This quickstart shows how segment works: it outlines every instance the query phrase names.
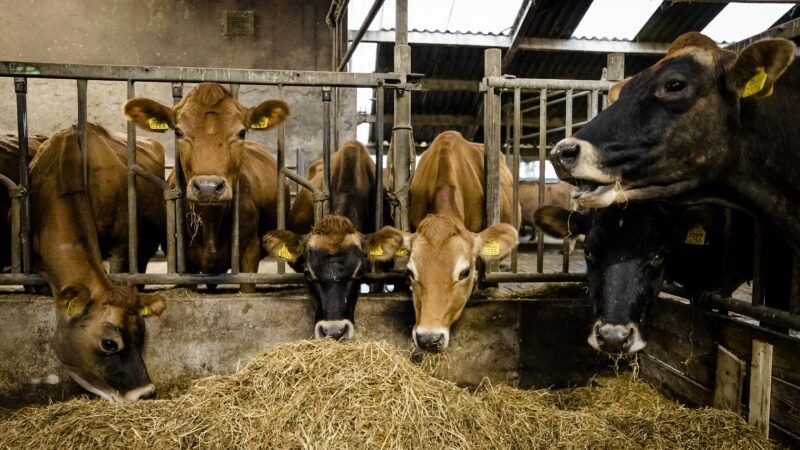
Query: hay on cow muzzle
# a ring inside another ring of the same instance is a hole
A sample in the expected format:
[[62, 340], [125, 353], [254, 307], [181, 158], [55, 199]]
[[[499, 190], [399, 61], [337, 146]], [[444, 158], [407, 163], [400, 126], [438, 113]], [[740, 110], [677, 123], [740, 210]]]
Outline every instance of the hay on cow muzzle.
[[231, 375], [210, 377], [195, 382], [187, 392], [178, 398], [112, 405], [100, 400], [78, 399], [42, 407], [28, 407], [1, 418], [0, 448], [36, 447], [151, 448], [178, 447], [226, 448], [526, 448], [769, 448], [773, 446], [734, 413], [706, 408], [688, 409], [664, 398], [648, 385], [629, 376], [596, 379], [591, 387], [560, 391], [530, 391], [485, 385], [472, 392], [437, 378], [409, 360], [409, 354], [386, 343], [361, 340], [342, 342], [326, 340], [293, 342], [277, 346], [251, 361], [242, 371]]

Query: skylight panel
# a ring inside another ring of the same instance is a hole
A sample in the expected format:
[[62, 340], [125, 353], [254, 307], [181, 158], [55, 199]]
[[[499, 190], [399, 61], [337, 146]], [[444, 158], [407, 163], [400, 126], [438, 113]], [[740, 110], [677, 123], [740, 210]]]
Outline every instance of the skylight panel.
[[661, 4], [662, 0], [594, 0], [571, 37], [578, 37], [632, 40], [638, 33]]
[[734, 42], [742, 40], [766, 30], [795, 5], [786, 3], [780, 4], [762, 3], [756, 4], [730, 3], [710, 22], [702, 32], [717, 42]]

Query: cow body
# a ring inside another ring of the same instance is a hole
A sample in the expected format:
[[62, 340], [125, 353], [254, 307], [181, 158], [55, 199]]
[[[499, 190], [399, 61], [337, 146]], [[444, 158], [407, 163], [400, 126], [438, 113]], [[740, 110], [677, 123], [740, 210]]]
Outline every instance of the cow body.
[[551, 205], [569, 209], [571, 205], [573, 188], [570, 184], [562, 182], [557, 183], [545, 184], [544, 203], [539, 204], [539, 183], [535, 181], [520, 181], [518, 188], [518, 196], [521, 212], [520, 230], [527, 226], [533, 228], [534, 224], [533, 220], [535, 211], [541, 206]]
[[[365, 268], [366, 247], [373, 236], [363, 234], [374, 230], [375, 180], [376, 167], [365, 147], [357, 141], [348, 141], [331, 156], [330, 213], [317, 224], [313, 224], [314, 212], [313, 194], [305, 188], [298, 193], [289, 217], [289, 230], [279, 230], [264, 236], [264, 246], [272, 255], [288, 261], [295, 271], [305, 273], [308, 292], [315, 312], [315, 337], [351, 338], [355, 335], [354, 314], [360, 286], [360, 280]], [[322, 188], [322, 170], [315, 170], [311, 183], [317, 188]]]
[[755, 212], [772, 223], [787, 237], [796, 254], [800, 254], [800, 158], [800, 130], [795, 122], [800, 112], [800, 63], [793, 62], [795, 45], [785, 39], [769, 39], [755, 42], [737, 54], [720, 48], [710, 39], [697, 33], [686, 33], [673, 43], [664, 59], [625, 82], [618, 90], [619, 99], [600, 114], [571, 138], [565, 139], [554, 148], [551, 158], [560, 177], [587, 188], [577, 199], [587, 207], [603, 207], [616, 202], [669, 197], [685, 201], [696, 201], [717, 198]]
[[[202, 83], [194, 87], [175, 107], [169, 107], [147, 98], [130, 99], [123, 108], [128, 119], [146, 130], [161, 132], [172, 128], [176, 137], [177, 150], [185, 177], [180, 187], [186, 194], [187, 231], [185, 240], [188, 270], [206, 273], [223, 273], [232, 266], [230, 258], [234, 192], [239, 198], [240, 271], [257, 272], [261, 252], [258, 238], [259, 232], [276, 226], [277, 195], [276, 160], [259, 145], [245, 139], [249, 129], [264, 130], [273, 128], [282, 122], [289, 113], [288, 104], [279, 100], [267, 100], [252, 108], [246, 108], [236, 101], [229, 90], [216, 83]], [[242, 291], [254, 292], [255, 285], [242, 285]], [[285, 198], [288, 206], [288, 190], [284, 184], [287, 194]], [[176, 185], [176, 180], [171, 178], [171, 184]]]
[[[33, 248], [40, 262], [40, 270], [49, 283], [56, 298], [57, 324], [53, 347], [60, 361], [67, 367], [72, 378], [84, 388], [110, 401], [134, 400], [152, 396], [155, 392], [141, 356], [145, 335], [143, 316], [161, 313], [166, 306], [162, 297], [137, 293], [133, 287], [112, 283], [102, 265], [103, 245], [108, 255], [127, 258], [127, 171], [124, 164], [126, 147], [123, 139], [94, 124], [87, 124], [89, 183], [88, 189], [84, 182], [82, 163], [76, 127], [61, 131], [43, 143], [31, 164], [30, 174], [32, 213], [31, 219]], [[139, 178], [137, 183], [140, 253], [143, 246], [153, 253], [164, 230], [153, 233], [150, 227], [163, 227], [163, 195], [157, 186], [154, 191], [148, 181]], [[163, 178], [163, 149], [155, 142], [139, 141], [140, 164]]]
[[410, 213], [412, 227], [417, 230], [413, 235], [392, 229], [395, 234], [380, 243], [382, 255], [394, 255], [398, 247], [410, 252], [407, 271], [412, 287], [416, 321], [412, 334], [415, 344], [424, 350], [437, 351], [448, 346], [450, 327], [460, 316], [474, 286], [476, 257], [491, 260], [505, 257], [517, 243], [517, 224], [511, 225], [513, 209], [520, 206], [512, 204], [512, 173], [503, 161], [500, 165], [500, 223], [483, 229], [483, 149], [481, 145], [467, 141], [457, 132], [449, 131], [438, 135], [422, 156], [415, 171], [410, 190]]

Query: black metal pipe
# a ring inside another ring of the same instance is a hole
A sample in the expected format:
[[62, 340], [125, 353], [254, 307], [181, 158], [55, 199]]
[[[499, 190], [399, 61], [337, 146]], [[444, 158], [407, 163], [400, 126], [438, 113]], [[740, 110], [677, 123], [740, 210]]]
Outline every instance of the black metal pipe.
[[534, 273], [520, 272], [516, 273], [504, 272], [494, 272], [485, 274], [484, 281], [491, 283], [497, 283], [508, 282], [512, 283], [527, 282], [555, 282], [582, 281], [586, 281], [586, 274], [582, 273]]
[[79, 145], [82, 161], [82, 169], [84, 185], [87, 193], [90, 191], [88, 176], [88, 154], [87, 117], [88, 101], [87, 96], [88, 80], [84, 79], [76, 79], [77, 91], [77, 105], [78, 109], [77, 118], [78, 116], [77, 126]]
[[[512, 189], [512, 219], [515, 227], [519, 226], [520, 222], [519, 211], [519, 183], [520, 151], [522, 127], [521, 94], [521, 89], [514, 89], [513, 100], [513, 143], [512, 164], [511, 164], [513, 180]], [[511, 258], [511, 270], [514, 274], [518, 272], [518, 248], [514, 247]]]
[[[539, 205], [544, 205], [544, 195], [546, 181], [545, 176], [545, 164], [547, 153], [546, 145], [547, 123], [547, 103], [548, 93], [546, 88], [540, 89], [539, 120], [539, 128], [540, 132], [539, 139], [539, 162], [538, 197]], [[543, 273], [544, 253], [544, 234], [542, 230], [537, 230], [537, 273]]]
[[[285, 123], [281, 123], [278, 128], [277, 133], [276, 151], [277, 159], [276, 173], [277, 193], [277, 230], [284, 230], [286, 227], [286, 191], [284, 187], [285, 183], [285, 158]], [[277, 260], [277, 271], [280, 275], [285, 273], [285, 262], [279, 258]], [[279, 86], [278, 90], [279, 94], [279, 99], [284, 100], [283, 87]]]
[[[134, 123], [129, 121], [127, 125], [128, 164], [127, 183], [128, 197], [127, 195], [128, 207], [128, 241], [129, 273], [133, 274], [138, 273], [138, 227], [137, 204], [136, 179], [136, 174], [133, 169], [137, 165], [136, 156], [137, 147], [136, 142], [136, 131]], [[127, 96], [129, 100], [135, 97], [134, 81], [128, 81], [127, 86]]]
[[[571, 137], [573, 130], [573, 103], [574, 97], [572, 88], [565, 91], [565, 124], [564, 128], [565, 134], [565, 138]], [[575, 238], [571, 236], [564, 239], [562, 251], [562, 272], [569, 273], [570, 257], [571, 248], [570, 247], [570, 240]], [[589, 91], [582, 91], [587, 93]]]
[[[322, 87], [322, 94], [323, 118], [323, 147], [322, 151], [323, 169], [323, 186], [322, 191], [326, 199], [323, 203], [322, 210], [322, 217], [326, 216], [330, 211], [330, 170], [331, 148], [331, 119], [330, 115], [331, 99], [331, 91], [330, 87]], [[315, 222], [319, 221], [315, 216]]]
[[[764, 231], [761, 222], [757, 220], [754, 227], [753, 265], [752, 295], [751, 300], [752, 304], [756, 306], [763, 305], [764, 301], [763, 269], [762, 266], [763, 242]], [[732, 268], [732, 263], [725, 265], [725, 270]], [[728, 231], [726, 227], [726, 232]]]
[[375, 0], [360, 27], [355, 37], [342, 58], [337, 69], [340, 72], [344, 70], [347, 64], [372, 22], [383, 5], [384, 0]]
[[[174, 245], [176, 256], [176, 271], [183, 274], [186, 270], [185, 259], [184, 214], [185, 199], [183, 196], [183, 190], [185, 186], [184, 176], [178, 148], [177, 137], [174, 141], [173, 170], [175, 174], [175, 186], [179, 193], [174, 201], [175, 217], [175, 241]], [[172, 89], [173, 105], [177, 105], [182, 98], [183, 86], [183, 82], [172, 82]]]
[[239, 274], [240, 270], [240, 258], [239, 260], [240, 250], [239, 246], [240, 238], [240, 232], [239, 225], [240, 221], [239, 212], [239, 204], [240, 200], [239, 195], [240, 190], [238, 181], [237, 181], [231, 204], [233, 217], [232, 218], [231, 243], [231, 274]]
[[15, 256], [12, 250], [12, 266], [28, 274], [32, 271], [32, 254], [30, 238], [30, 220], [31, 214], [29, 176], [27, 98], [27, 79], [23, 77], [15, 77], [14, 82], [17, 106], [18, 143], [19, 159], [20, 188], [18, 200], [16, 202], [12, 200], [12, 214], [16, 213], [16, 226], [12, 225], [12, 248], [16, 248], [19, 253]]
[[785, 327], [796, 330], [800, 330], [800, 316], [788, 312], [765, 306], [756, 306], [744, 301], [725, 297], [718, 294], [707, 294], [699, 298], [701, 306], [719, 308], [756, 319], [760, 321], [781, 327]]
[[383, 225], [383, 150], [384, 128], [384, 97], [385, 93], [382, 86], [378, 86], [375, 91], [376, 93], [376, 109], [375, 136], [375, 161], [376, 165], [375, 190], [375, 231], [379, 230]]

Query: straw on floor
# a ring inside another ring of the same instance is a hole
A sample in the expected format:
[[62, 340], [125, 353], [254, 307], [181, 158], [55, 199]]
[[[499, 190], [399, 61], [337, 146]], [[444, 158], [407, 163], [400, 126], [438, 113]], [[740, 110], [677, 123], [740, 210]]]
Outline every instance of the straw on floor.
[[0, 448], [188, 448], [488, 448], [517, 449], [544, 448], [771, 448], [771, 444], [763, 439], [736, 414], [707, 408], [690, 410], [666, 399], [645, 383], [626, 376], [595, 379], [594, 386], [562, 391], [530, 391], [484, 385], [474, 393], [430, 375], [431, 364], [425, 369], [411, 362], [408, 353], [386, 343], [360, 340], [347, 343], [328, 341], [301, 341], [278, 345], [255, 359], [238, 373], [199, 380], [184, 394], [176, 398], [114, 405], [98, 400], [82, 399], [22, 409], [0, 419]]

